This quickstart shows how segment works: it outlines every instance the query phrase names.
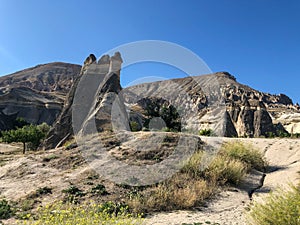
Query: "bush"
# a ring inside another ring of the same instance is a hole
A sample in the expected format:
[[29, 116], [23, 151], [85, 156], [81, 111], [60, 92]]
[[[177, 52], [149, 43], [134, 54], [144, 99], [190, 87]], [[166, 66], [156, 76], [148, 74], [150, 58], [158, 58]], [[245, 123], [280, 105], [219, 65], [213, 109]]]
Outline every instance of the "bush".
[[194, 177], [201, 177], [199, 176], [203, 175], [203, 170], [202, 172], [200, 167], [202, 162], [202, 161], [204, 153], [203, 151], [198, 151], [193, 154], [193, 155], [188, 161], [184, 163], [184, 165], [181, 170], [181, 172], [190, 174]]
[[203, 129], [199, 131], [199, 135], [202, 136], [214, 136], [214, 133], [212, 129]]
[[130, 124], [131, 131], [134, 132], [140, 131], [140, 129], [139, 126], [140, 128], [139, 124], [135, 121], [131, 121]]
[[25, 119], [21, 117], [17, 117], [15, 121], [14, 122], [14, 126], [17, 130], [17, 128], [21, 128], [27, 125], [29, 125], [29, 124]]
[[76, 196], [84, 196], [84, 194], [78, 187], [71, 185], [73, 186], [71, 186], [68, 188], [63, 190], [62, 192], [65, 193]]
[[46, 187], [42, 187], [38, 189], [37, 190], [36, 192], [39, 197], [41, 195], [52, 194], [52, 188], [45, 186]]
[[279, 136], [277, 137], [283, 138], [287, 138], [291, 137], [291, 133], [290, 135], [289, 133], [285, 131], [279, 130], [277, 135]]
[[266, 132], [265, 137], [268, 138], [275, 138], [276, 136], [276, 134], [272, 132]]
[[249, 220], [249, 224], [256, 225], [300, 225], [300, 187], [291, 186], [291, 189], [287, 191], [281, 189], [271, 194], [261, 203], [256, 202], [250, 209], [250, 213], [248, 214]]
[[227, 158], [223, 156], [217, 155], [213, 160], [212, 162], [204, 172], [205, 173], [205, 177], [209, 179], [217, 182], [221, 184], [229, 183], [230, 184], [236, 185], [240, 183], [246, 174], [246, 165], [242, 162], [238, 160]]
[[228, 157], [231, 159], [239, 160], [247, 165], [248, 169], [248, 170], [252, 168], [260, 171], [264, 171], [266, 166], [266, 162], [265, 162], [263, 154], [260, 151], [256, 149], [251, 145], [247, 145], [241, 142], [235, 141], [236, 142], [231, 142], [225, 143], [222, 147], [220, 151], [220, 154]]
[[147, 118], [144, 123], [143, 126], [149, 129], [149, 124], [151, 120], [152, 119], [156, 117], [160, 117], [165, 123], [168, 128], [178, 132], [181, 131], [181, 120], [180, 115], [177, 109], [172, 105], [166, 101], [165, 101], [161, 99], [147, 99], [147, 105], [145, 109], [145, 113], [147, 117]]
[[209, 181], [212, 183], [218, 183], [222, 185], [226, 183], [235, 185], [239, 183], [243, 179], [245, 175], [247, 170], [247, 166], [242, 162], [240, 160], [232, 159], [226, 156], [217, 154], [218, 155], [213, 156], [212, 160], [206, 168], [205, 167], [203, 157], [205, 157], [205, 153], [203, 151], [199, 151], [194, 154], [185, 164], [181, 170], [182, 172], [191, 174], [194, 178], [200, 177]]
[[3, 199], [1, 200], [0, 201], [0, 219], [6, 219], [10, 218], [13, 214], [13, 211], [11, 206], [8, 202], [7, 200]]
[[69, 202], [71, 203], [78, 204], [80, 202], [80, 198], [84, 196], [85, 194], [84, 192], [77, 187], [72, 185], [68, 188], [61, 191], [66, 194], [65, 199], [64, 197], [65, 202]]
[[106, 189], [104, 185], [100, 184], [96, 185], [96, 186], [92, 188], [91, 192], [95, 194], [101, 195], [105, 195], [109, 194]]
[[73, 224], [82, 225], [91, 224], [114, 225], [135, 225], [142, 224], [142, 220], [140, 216], [135, 218], [128, 212], [127, 208], [121, 207], [117, 215], [112, 214], [108, 213], [105, 206], [92, 203], [88, 204], [77, 205], [67, 204], [63, 204], [60, 202], [40, 208], [39, 209], [36, 216], [28, 215], [27, 217], [28, 221], [24, 221], [24, 224], [41, 225], [62, 225]]

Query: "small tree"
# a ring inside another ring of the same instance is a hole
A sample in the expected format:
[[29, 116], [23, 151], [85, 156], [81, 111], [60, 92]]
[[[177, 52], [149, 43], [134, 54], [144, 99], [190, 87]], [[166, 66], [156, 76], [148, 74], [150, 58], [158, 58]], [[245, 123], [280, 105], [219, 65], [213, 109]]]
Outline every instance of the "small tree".
[[15, 130], [11, 130], [2, 132], [2, 141], [8, 143], [16, 142], [20, 142], [23, 143], [23, 154], [25, 154], [26, 147], [26, 143], [32, 143], [32, 147], [33, 145], [36, 149], [40, 143], [41, 140], [45, 137], [49, 130], [49, 126], [47, 124], [48, 128], [46, 129], [46, 124], [44, 124], [36, 126], [37, 125], [28, 125], [21, 128], [19, 128]]
[[14, 129], [21, 128], [27, 125], [29, 125], [29, 124], [25, 119], [21, 117], [17, 117], [15, 121], [14, 122]]

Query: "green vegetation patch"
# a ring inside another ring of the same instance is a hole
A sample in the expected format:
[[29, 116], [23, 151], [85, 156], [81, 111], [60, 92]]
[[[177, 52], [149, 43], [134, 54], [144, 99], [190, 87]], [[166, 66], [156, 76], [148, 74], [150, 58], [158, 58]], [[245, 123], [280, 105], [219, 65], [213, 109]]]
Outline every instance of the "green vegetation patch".
[[35, 215], [27, 214], [26, 217], [27, 221], [23, 221], [23, 224], [40, 225], [70, 225], [68, 224], [84, 225], [88, 224], [91, 225], [95, 224], [110, 225], [137, 225], [142, 224], [143, 221], [140, 216], [134, 217], [129, 213], [127, 208], [122, 206], [119, 207], [117, 213], [111, 213], [112, 208], [116, 205], [112, 203], [103, 204], [99, 204], [93, 203], [77, 205], [69, 204], [65, 204], [61, 202], [43, 207], [38, 209], [38, 211]]

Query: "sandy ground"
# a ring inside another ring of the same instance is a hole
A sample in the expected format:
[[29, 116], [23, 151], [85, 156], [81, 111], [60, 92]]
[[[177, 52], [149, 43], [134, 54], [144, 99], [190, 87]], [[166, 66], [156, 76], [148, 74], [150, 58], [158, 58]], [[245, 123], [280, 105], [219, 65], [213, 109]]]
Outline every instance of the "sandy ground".
[[[159, 213], [151, 215], [146, 219], [145, 224], [150, 225], [181, 225], [184, 223], [188, 224], [201, 223], [205, 224], [205, 222], [217, 223], [223, 225], [247, 225], [245, 215], [248, 207], [251, 203], [245, 190], [240, 190], [234, 189], [230, 191], [223, 192], [208, 204], [208, 206], [197, 211], [178, 211], [167, 213]], [[257, 148], [264, 152], [266, 158], [271, 168], [266, 177], [264, 187], [259, 192], [254, 194], [253, 199], [258, 200], [271, 190], [273, 190], [279, 187], [288, 188], [288, 184], [296, 184], [299, 182], [300, 160], [300, 140], [290, 139], [225, 139], [223, 141], [240, 140], [246, 143], [250, 143]], [[204, 140], [208, 138], [203, 137]]]
[[[21, 150], [18, 146], [7, 145], [0, 143], [0, 196], [16, 200], [23, 196], [27, 195], [39, 187], [48, 186], [55, 186], [54, 192], [50, 198], [61, 197], [61, 190], [67, 187], [72, 183], [76, 183], [77, 179], [89, 173], [90, 167], [82, 165], [74, 169], [66, 167], [75, 160], [73, 156], [74, 152], [70, 151], [52, 150], [45, 153], [26, 153], [26, 157], [20, 154]], [[176, 225], [200, 223], [210, 222], [227, 225], [231, 224], [246, 225], [245, 213], [250, 201], [246, 190], [242, 189], [232, 188], [217, 195], [207, 206], [191, 211], [177, 211], [166, 213], [158, 213], [147, 216], [145, 220], [145, 225]], [[280, 186], [285, 187], [290, 183], [295, 184], [299, 182], [300, 160], [300, 140], [294, 139], [224, 139], [224, 141], [240, 140], [247, 143], [251, 143], [263, 152], [270, 165], [270, 170], [266, 177], [264, 186], [259, 193], [254, 194], [253, 199], [257, 200], [270, 191]], [[66, 164], [61, 163], [58, 168], [51, 166], [43, 160], [46, 156], [56, 155], [58, 159], [62, 158]], [[203, 141], [209, 141], [208, 138], [203, 137]], [[250, 179], [255, 179], [258, 177], [250, 177]]]

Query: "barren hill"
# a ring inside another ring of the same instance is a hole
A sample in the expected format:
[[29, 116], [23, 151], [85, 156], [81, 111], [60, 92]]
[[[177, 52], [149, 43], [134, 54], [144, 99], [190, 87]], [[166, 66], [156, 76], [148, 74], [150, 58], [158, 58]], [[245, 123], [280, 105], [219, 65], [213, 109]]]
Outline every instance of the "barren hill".
[[79, 74], [81, 66], [67, 63], [51, 63], [40, 65], [8, 75], [0, 77], [0, 130], [11, 129], [11, 121], [18, 117], [22, 117], [31, 123], [40, 123], [45, 122], [51, 125], [56, 119], [61, 111], [65, 97], [72, 85], [73, 81]]
[[34, 67], [22, 70], [15, 73], [0, 77], [0, 87], [2, 92], [13, 87], [21, 87], [19, 86], [30, 88], [37, 91], [52, 92], [62, 93], [66, 94], [69, 90], [72, 84], [74, 79], [79, 75], [81, 67], [80, 65], [59, 62], [55, 62], [46, 64], [38, 65]]

